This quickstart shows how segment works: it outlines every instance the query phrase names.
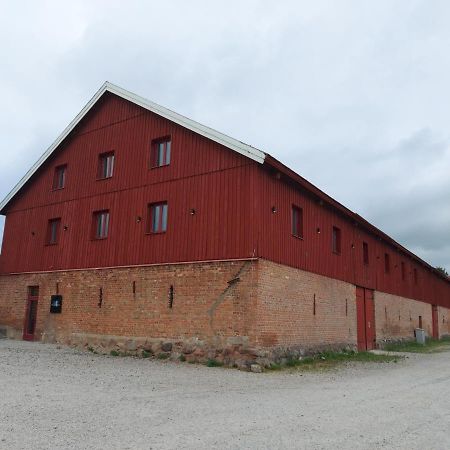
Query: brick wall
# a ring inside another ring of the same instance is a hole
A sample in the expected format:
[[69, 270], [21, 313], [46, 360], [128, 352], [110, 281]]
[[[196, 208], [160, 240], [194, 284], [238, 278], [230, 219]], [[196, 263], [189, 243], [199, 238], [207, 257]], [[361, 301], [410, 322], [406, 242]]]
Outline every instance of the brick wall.
[[260, 259], [258, 274], [258, 300], [257, 321], [259, 329], [257, 337], [258, 346], [267, 347], [277, 346], [288, 347], [300, 347], [304, 349], [317, 348], [330, 346], [343, 347], [347, 346], [356, 347], [356, 313], [355, 286], [348, 283]]
[[[106, 352], [115, 349], [132, 352], [146, 350], [157, 353], [165, 346], [175, 355], [185, 354], [187, 359], [202, 360], [213, 358], [229, 363], [244, 360], [267, 360], [288, 351], [305, 351], [326, 348], [356, 347], [357, 335], [355, 285], [264, 260], [236, 260], [230, 261], [158, 265], [139, 267], [70, 271], [0, 276], [0, 326], [6, 328], [10, 337], [21, 338], [25, 312], [28, 286], [40, 286], [37, 320], [36, 338], [47, 341], [94, 348]], [[375, 310], [377, 342], [387, 339], [412, 338], [420, 315], [427, 333], [431, 335], [431, 305], [385, 293], [375, 292]], [[50, 297], [57, 292], [63, 296], [63, 314], [50, 314]], [[449, 334], [449, 310], [439, 307], [439, 327], [441, 335]], [[173, 307], [169, 308], [169, 286], [174, 288]]]
[[449, 336], [450, 334], [450, 310], [446, 308], [442, 307], [438, 307], [438, 321], [439, 336]]
[[[432, 336], [432, 306], [429, 304], [385, 293], [375, 292], [375, 308], [377, 341], [414, 338], [414, 329], [419, 327], [419, 316], [422, 316], [422, 326], [425, 330], [428, 336]], [[439, 306], [438, 311], [439, 332], [440, 336], [449, 334], [449, 310]]]
[[[36, 332], [36, 339], [72, 344], [84, 339], [87, 345], [96, 336], [131, 337], [154, 338], [185, 342], [192, 338], [217, 347], [226, 346], [228, 342], [240, 343], [248, 341], [254, 330], [256, 279], [256, 262], [249, 260], [189, 264], [159, 265], [143, 267], [72, 271], [0, 276], [0, 325], [7, 326], [11, 337], [19, 337], [23, 326], [28, 286], [39, 286], [39, 299]], [[58, 292], [63, 296], [62, 314], [50, 314], [50, 296]], [[173, 307], [169, 308], [169, 291], [171, 285], [174, 290]], [[102, 289], [102, 303], [100, 308], [100, 289]], [[232, 282], [238, 276], [240, 281]]]

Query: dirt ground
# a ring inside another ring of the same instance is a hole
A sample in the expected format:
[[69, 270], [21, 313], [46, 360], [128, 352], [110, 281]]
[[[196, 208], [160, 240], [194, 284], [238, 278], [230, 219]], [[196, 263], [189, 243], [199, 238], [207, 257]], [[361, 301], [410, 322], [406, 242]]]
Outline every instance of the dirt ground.
[[49, 345], [0, 339], [0, 449], [276, 449], [280, 448], [311, 449], [450, 449], [450, 352], [412, 356], [398, 363], [355, 364], [324, 373], [278, 372], [255, 374], [226, 369], [144, 359], [101, 356]]

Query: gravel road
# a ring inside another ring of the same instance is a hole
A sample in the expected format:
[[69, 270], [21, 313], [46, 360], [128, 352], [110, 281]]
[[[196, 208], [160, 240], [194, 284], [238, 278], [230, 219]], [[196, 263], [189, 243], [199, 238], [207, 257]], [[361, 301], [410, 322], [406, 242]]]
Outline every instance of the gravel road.
[[450, 449], [450, 352], [427, 355], [414, 355], [398, 363], [355, 364], [324, 373], [279, 372], [258, 374], [179, 363], [95, 355], [53, 345], [0, 339], [0, 449], [276, 449], [281, 448], [312, 449]]

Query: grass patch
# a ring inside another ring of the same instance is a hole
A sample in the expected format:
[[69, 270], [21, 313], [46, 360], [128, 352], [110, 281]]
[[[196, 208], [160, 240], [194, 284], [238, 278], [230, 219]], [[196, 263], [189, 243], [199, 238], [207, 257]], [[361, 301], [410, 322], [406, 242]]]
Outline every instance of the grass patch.
[[181, 354], [179, 357], [179, 361], [181, 362], [185, 362], [186, 360], [186, 358], [184, 354]]
[[207, 367], [221, 367], [224, 365], [221, 362], [214, 359], [208, 359], [207, 363], [206, 364]]
[[120, 356], [120, 353], [119, 352], [115, 350], [111, 350], [110, 352], [110, 356], [114, 356], [115, 357]]
[[151, 352], [144, 350], [143, 350], [141, 354], [142, 358], [150, 358], [148, 357], [152, 356]]
[[281, 370], [287, 368], [294, 368], [304, 370], [322, 370], [334, 367], [340, 363], [353, 362], [369, 362], [384, 363], [393, 362], [395, 363], [401, 358], [393, 355], [379, 355], [368, 352], [359, 352], [351, 351], [335, 352], [327, 351], [311, 356], [305, 357], [300, 359], [292, 357], [281, 363], [273, 363], [268, 370]]
[[387, 351], [399, 352], [422, 353], [433, 353], [446, 351], [450, 350], [450, 337], [448, 336], [439, 340], [431, 338], [427, 338], [425, 344], [420, 344], [415, 341], [408, 341], [397, 343], [390, 343], [385, 345], [383, 349]]
[[157, 355], [157, 359], [161, 360], [165, 360], [169, 358], [170, 354], [168, 353], [160, 353]]

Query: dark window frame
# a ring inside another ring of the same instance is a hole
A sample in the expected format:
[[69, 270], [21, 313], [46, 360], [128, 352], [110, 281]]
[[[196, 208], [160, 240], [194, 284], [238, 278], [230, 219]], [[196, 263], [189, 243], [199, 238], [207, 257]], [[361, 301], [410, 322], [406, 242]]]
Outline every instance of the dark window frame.
[[150, 235], [159, 234], [163, 234], [167, 232], [168, 226], [168, 201], [160, 201], [158, 202], [149, 203], [147, 207], [147, 213], [146, 234]]
[[59, 244], [60, 238], [59, 240], [60, 235], [61, 223], [61, 217], [57, 218], [49, 219], [48, 221], [46, 237], [46, 245], [49, 246], [55, 245]]
[[390, 257], [389, 253], [385, 253], [384, 256], [384, 270], [386, 274], [389, 274], [390, 272]]
[[170, 135], [151, 140], [150, 157], [150, 161], [149, 168], [152, 169], [169, 166], [171, 162], [172, 156], [172, 139]]
[[97, 180], [105, 180], [110, 179], [114, 176], [115, 162], [115, 151], [109, 151], [99, 154], [98, 160], [97, 175]]
[[342, 244], [341, 239], [341, 229], [333, 225], [332, 230], [332, 252], [337, 255], [341, 255]]
[[54, 191], [56, 191], [64, 189], [65, 187], [66, 182], [67, 164], [63, 164], [55, 167], [53, 180], [52, 189]]
[[94, 211], [93, 214], [91, 237], [92, 240], [104, 240], [108, 238], [110, 230], [110, 213], [109, 209], [104, 209], [102, 210]]
[[369, 247], [367, 242], [363, 242], [363, 262], [365, 265], [369, 265]]
[[406, 279], [406, 266], [404, 261], [401, 261], [400, 265], [401, 273], [401, 277], [402, 281], [405, 281]]
[[302, 239], [304, 238], [303, 210], [302, 208], [292, 203], [291, 212], [291, 235], [297, 238]]

